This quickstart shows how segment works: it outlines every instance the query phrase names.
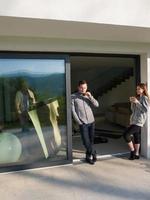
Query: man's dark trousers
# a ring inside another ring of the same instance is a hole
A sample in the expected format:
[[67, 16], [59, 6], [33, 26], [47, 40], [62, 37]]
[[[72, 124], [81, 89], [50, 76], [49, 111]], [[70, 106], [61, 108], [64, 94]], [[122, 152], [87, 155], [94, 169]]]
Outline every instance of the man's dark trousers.
[[89, 157], [90, 159], [90, 156], [96, 153], [93, 148], [94, 140], [95, 127], [95, 123], [94, 122], [89, 124], [84, 124], [80, 125], [80, 130], [83, 143], [86, 149], [86, 157]]

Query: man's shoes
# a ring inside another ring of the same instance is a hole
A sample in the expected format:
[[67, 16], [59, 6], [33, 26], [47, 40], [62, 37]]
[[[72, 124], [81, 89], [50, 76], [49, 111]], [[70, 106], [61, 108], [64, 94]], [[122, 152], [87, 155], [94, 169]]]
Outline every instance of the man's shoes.
[[130, 154], [129, 160], [134, 160], [135, 159], [135, 155], [134, 151], [131, 151]]
[[86, 162], [92, 165], [95, 163], [92, 159], [88, 158], [86, 158]]
[[92, 161], [94, 160], [92, 159], [91, 158], [86, 156], [86, 162], [92, 165], [96, 162]]
[[93, 162], [96, 162], [97, 160], [97, 158], [96, 151], [92, 154], [93, 158]]

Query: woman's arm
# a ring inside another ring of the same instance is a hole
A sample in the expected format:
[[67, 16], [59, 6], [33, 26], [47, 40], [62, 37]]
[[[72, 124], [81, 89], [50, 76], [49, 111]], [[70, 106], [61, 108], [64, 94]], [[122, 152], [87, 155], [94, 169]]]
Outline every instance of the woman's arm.
[[133, 102], [131, 102], [131, 111], [134, 111], [134, 108], [135, 106]]
[[137, 100], [136, 102], [135, 102], [137, 107], [139, 108], [142, 113], [143, 111], [143, 113], [148, 111], [148, 108], [150, 104], [149, 105], [149, 100], [147, 96], [142, 96], [142, 98], [141, 102]]

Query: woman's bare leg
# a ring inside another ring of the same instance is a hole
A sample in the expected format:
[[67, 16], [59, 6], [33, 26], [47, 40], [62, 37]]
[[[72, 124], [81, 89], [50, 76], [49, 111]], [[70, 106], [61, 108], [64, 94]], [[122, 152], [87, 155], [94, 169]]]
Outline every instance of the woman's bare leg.
[[134, 149], [135, 151], [134, 146], [132, 141], [128, 143], [128, 148], [129, 146], [130, 151], [134, 151]]
[[137, 144], [133, 145], [135, 146], [135, 155], [139, 155], [140, 145], [141, 144]]

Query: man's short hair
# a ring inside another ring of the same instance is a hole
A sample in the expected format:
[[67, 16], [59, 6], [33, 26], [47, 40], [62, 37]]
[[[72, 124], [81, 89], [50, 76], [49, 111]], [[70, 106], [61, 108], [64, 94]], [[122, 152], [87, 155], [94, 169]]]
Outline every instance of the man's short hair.
[[87, 84], [87, 81], [85, 80], [80, 80], [78, 84], [78, 86], [85, 84]]

